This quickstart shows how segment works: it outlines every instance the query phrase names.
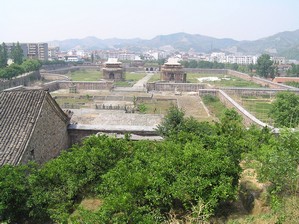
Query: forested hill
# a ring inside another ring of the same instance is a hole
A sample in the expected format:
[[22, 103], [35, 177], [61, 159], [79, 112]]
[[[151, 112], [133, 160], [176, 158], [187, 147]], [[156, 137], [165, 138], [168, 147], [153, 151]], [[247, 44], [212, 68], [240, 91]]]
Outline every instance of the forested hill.
[[207, 53], [214, 51], [222, 51], [230, 53], [258, 54], [265, 53], [270, 53], [274, 55], [286, 56], [287, 58], [298, 59], [299, 57], [299, 30], [288, 31], [275, 34], [271, 36], [252, 41], [239, 41], [229, 38], [216, 38], [197, 34], [177, 33], [166, 35], [160, 35], [148, 40], [138, 38], [130, 39], [121, 39], [117, 38], [105, 39], [100, 39], [96, 37], [87, 37], [83, 39], [70, 39], [59, 41], [49, 41], [49, 45], [56, 45], [60, 46], [62, 50], [79, 49], [93, 50], [102, 49], [116, 49], [123, 48], [134, 51], [139, 51], [149, 49], [172, 50], [187, 51], [192, 49], [198, 52]]

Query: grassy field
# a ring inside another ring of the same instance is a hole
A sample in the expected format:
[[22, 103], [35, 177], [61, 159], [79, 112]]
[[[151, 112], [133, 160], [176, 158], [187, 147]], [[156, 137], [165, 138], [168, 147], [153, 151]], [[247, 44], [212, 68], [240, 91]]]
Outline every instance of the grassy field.
[[206, 95], [202, 97], [202, 101], [203, 101], [205, 105], [208, 109], [211, 115], [213, 115], [213, 117], [220, 119], [222, 116], [224, 111], [227, 109], [224, 104], [222, 104], [218, 97], [210, 95]]
[[139, 107], [143, 107], [144, 109], [144, 113], [149, 114], [166, 114], [171, 105], [176, 105], [176, 100], [165, 100], [154, 99], [150, 100], [143, 100], [137, 101], [138, 108]]
[[119, 81], [115, 82], [114, 86], [125, 87], [130, 87], [134, 85], [137, 81], [143, 78], [146, 74], [147, 73], [135, 73], [131, 72], [133, 73], [127, 73], [125, 74], [126, 78], [126, 80], [124, 81]]
[[[75, 71], [68, 75], [73, 81], [97, 81], [101, 79], [103, 79], [103, 75], [101, 71], [91, 70], [78, 70], [80, 71]], [[126, 73], [125, 76], [126, 76], [126, 80], [124, 81], [116, 82], [115, 85], [118, 86], [131, 86], [141, 79], [147, 74], [143, 73]]]
[[[236, 77], [224, 75], [225, 74], [206, 74], [192, 73], [188, 73], [187, 76], [187, 82], [190, 83], [199, 83], [198, 78], [209, 77], [217, 77], [221, 79], [221, 81], [208, 81], [202, 82], [207, 84], [211, 87], [217, 87], [215, 88], [224, 87], [244, 87], [255, 88], [261, 87], [261, 86], [253, 82], [244, 80]], [[225, 78], [227, 79], [222, 79]]]
[[89, 107], [89, 106], [85, 104], [89, 104], [93, 102], [92, 98], [88, 95], [84, 96], [78, 97], [56, 97], [55, 99], [58, 104], [63, 108], [80, 108]]
[[79, 70], [77, 71], [71, 72], [71, 73], [67, 75], [70, 77], [72, 81], [97, 81], [103, 78], [103, 75], [101, 71], [93, 70]]
[[273, 124], [272, 119], [269, 118], [269, 114], [271, 107], [271, 100], [269, 99], [265, 99], [261, 97], [253, 99], [244, 98], [241, 98], [241, 104], [242, 106], [256, 117], [262, 121], [269, 124]]
[[160, 73], [156, 73], [150, 78], [149, 82], [153, 82], [160, 81]]

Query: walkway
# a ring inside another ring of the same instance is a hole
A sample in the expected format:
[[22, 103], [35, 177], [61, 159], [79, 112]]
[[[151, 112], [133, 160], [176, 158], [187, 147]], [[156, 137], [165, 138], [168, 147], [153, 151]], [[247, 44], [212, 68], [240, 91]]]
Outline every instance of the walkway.
[[132, 87], [116, 87], [115, 86], [114, 91], [127, 92], [145, 92], [146, 90], [146, 85], [147, 83], [154, 74], [155, 73], [146, 73], [148, 74], [134, 84]]

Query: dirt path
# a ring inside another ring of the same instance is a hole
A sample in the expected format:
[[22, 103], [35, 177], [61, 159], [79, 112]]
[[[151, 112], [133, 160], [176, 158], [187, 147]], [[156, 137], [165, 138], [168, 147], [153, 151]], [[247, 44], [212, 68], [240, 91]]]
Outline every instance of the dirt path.
[[187, 117], [192, 116], [200, 121], [209, 119], [210, 115], [208, 112], [208, 110], [204, 105], [202, 102], [200, 97], [198, 96], [180, 96], [177, 98], [178, 102], [178, 107], [184, 110]]

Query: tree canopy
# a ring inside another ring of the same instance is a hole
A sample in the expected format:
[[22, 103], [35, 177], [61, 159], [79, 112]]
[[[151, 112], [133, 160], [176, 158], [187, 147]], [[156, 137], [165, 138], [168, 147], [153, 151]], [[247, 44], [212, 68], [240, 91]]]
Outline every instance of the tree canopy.
[[13, 44], [11, 52], [11, 55], [10, 55], [14, 62], [15, 63], [20, 65], [21, 63], [22, 65], [24, 55], [23, 52], [23, 51], [18, 41], [16, 45], [14, 44]]
[[0, 68], [3, 68], [7, 66], [7, 63], [8, 57], [6, 44], [3, 42], [1, 46], [0, 44]]
[[269, 114], [271, 118], [273, 118], [274, 121], [276, 126], [281, 127], [286, 127], [293, 128], [298, 126], [299, 122], [299, 95], [296, 94], [291, 92], [281, 92], [276, 95], [276, 99], [275, 100], [272, 104], [271, 109]]
[[273, 78], [274, 74], [274, 70], [272, 64], [273, 66], [273, 61], [271, 61], [270, 56], [267, 54], [263, 54], [258, 58], [257, 62], [256, 69], [258, 75], [265, 78]]
[[[82, 144], [74, 146], [56, 158], [39, 167], [33, 163], [14, 167], [6, 165], [0, 168], [0, 221], [11, 223], [130, 223], [160, 223], [167, 222], [171, 216], [178, 220], [188, 223], [201, 223], [222, 210], [224, 204], [236, 199], [241, 169], [240, 163], [243, 157], [255, 165], [259, 180], [270, 181], [274, 193], [293, 189], [295, 193], [299, 177], [297, 170], [299, 162], [298, 157], [299, 133], [284, 132], [279, 136], [275, 136], [266, 128], [262, 129], [252, 128], [248, 130], [242, 125], [240, 116], [233, 110], [227, 110], [218, 123], [199, 122], [192, 118], [185, 117], [183, 111], [173, 106], [158, 129], [166, 140], [154, 142], [145, 140], [141, 141], [131, 141], [128, 136], [124, 139], [118, 139], [104, 135], [92, 136], [84, 140]], [[95, 197], [101, 200], [101, 205], [94, 212], [78, 207], [78, 203], [85, 197]]]

